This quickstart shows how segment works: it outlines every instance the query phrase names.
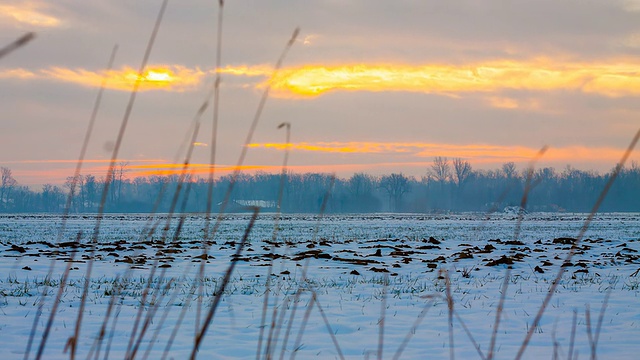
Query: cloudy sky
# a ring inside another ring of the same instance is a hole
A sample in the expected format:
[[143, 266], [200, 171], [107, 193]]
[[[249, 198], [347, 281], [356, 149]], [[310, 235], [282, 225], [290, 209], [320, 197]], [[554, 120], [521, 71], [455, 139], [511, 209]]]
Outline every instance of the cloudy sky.
[[[264, 88], [271, 86], [270, 94], [246, 155], [247, 171], [279, 172], [286, 143], [282, 122], [291, 123], [291, 170], [333, 172], [345, 177], [360, 171], [376, 174], [399, 172], [420, 177], [424, 175], [435, 156], [467, 159], [475, 169], [491, 169], [513, 160], [521, 170], [543, 145], [550, 146], [539, 165], [562, 169], [569, 164], [579, 169], [606, 172], [615, 165], [640, 124], [640, 0], [413, 0], [226, 1], [224, 6], [219, 129], [217, 145], [217, 166], [221, 174], [236, 164]], [[47, 183], [60, 183], [73, 172], [100, 85], [106, 77], [106, 88], [82, 172], [103, 176], [160, 6], [161, 0], [31, 1], [3, 0], [0, 4], [0, 48], [28, 32], [36, 32], [34, 41], [0, 59], [0, 166], [9, 167], [20, 184], [35, 186]], [[213, 0], [169, 1], [117, 158], [127, 165], [128, 177], [171, 172], [179, 160], [196, 113], [214, 82], [218, 3]], [[206, 172], [211, 146], [212, 109], [205, 113], [192, 158], [195, 172]], [[295, 27], [302, 30], [276, 75], [272, 69]], [[114, 44], [119, 44], [112, 71], [105, 71]], [[637, 149], [631, 158], [640, 161]]]

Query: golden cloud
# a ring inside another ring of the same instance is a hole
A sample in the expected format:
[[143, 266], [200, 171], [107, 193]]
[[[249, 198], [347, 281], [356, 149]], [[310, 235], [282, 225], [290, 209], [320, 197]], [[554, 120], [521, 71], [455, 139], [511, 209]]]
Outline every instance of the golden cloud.
[[490, 106], [495, 108], [511, 110], [519, 109], [522, 110], [540, 110], [541, 107], [539, 101], [535, 99], [527, 98], [522, 99], [518, 98], [494, 96], [489, 96], [486, 100], [489, 105]]
[[[158, 176], [179, 175], [185, 170], [185, 165], [177, 163], [162, 163], [164, 164], [142, 165], [136, 165], [129, 167], [133, 176]], [[250, 165], [244, 165], [239, 167], [227, 165], [214, 165], [213, 168], [218, 173], [225, 173], [232, 172], [238, 169], [244, 171], [272, 170], [280, 167], [276, 166]], [[211, 164], [188, 164], [186, 168], [186, 173], [197, 175], [204, 175], [209, 173], [212, 168]]]
[[[67, 177], [73, 174], [77, 160], [65, 159], [33, 160], [22, 160], [0, 161], [4, 165], [9, 165], [14, 171], [14, 176], [19, 180], [21, 184], [32, 185], [40, 185], [44, 183], [55, 183], [59, 184], [64, 183]], [[92, 174], [99, 178], [105, 175], [111, 161], [110, 159], [84, 159], [83, 174]], [[116, 159], [117, 167], [120, 164], [128, 164], [124, 167], [130, 175], [128, 170], [132, 168], [131, 164], [152, 163], [165, 163], [166, 159]]]
[[[221, 74], [226, 74], [238, 76], [243, 76], [254, 77], [258, 76], [263, 77], [272, 75], [273, 70], [270, 66], [264, 65], [254, 66], [242, 65], [237, 66], [227, 66], [219, 69], [218, 72]], [[215, 69], [213, 72], [215, 73]]]
[[[308, 65], [281, 69], [275, 75], [269, 66], [228, 66], [218, 69], [219, 73], [235, 76], [268, 78], [255, 85], [260, 88], [270, 85], [274, 96], [287, 97], [311, 98], [333, 91], [354, 91], [387, 92], [394, 91], [432, 93], [453, 96], [466, 93], [489, 93], [488, 102], [490, 106], [509, 109], [538, 108], [537, 103], [492, 95], [507, 90], [540, 91], [566, 90], [615, 97], [640, 95], [640, 65], [631, 61], [615, 60], [598, 63], [556, 62], [547, 59], [527, 61], [514, 61], [504, 60], [455, 66], [442, 64], [416, 65], [390, 64], [383, 65], [365, 64], [326, 66], [320, 65]], [[140, 90], [186, 91], [197, 87], [205, 76], [211, 75], [216, 70], [204, 70], [176, 65], [155, 65], [149, 67], [141, 77]], [[107, 87], [116, 90], [130, 90], [138, 77], [137, 71], [129, 66], [109, 72], [53, 67], [32, 73], [38, 77], [96, 87], [100, 85], [105, 75], [108, 79]], [[30, 72], [22, 68], [1, 72], [2, 77], [27, 78]]]
[[[46, 78], [93, 87], [99, 87], [102, 83], [106, 75], [107, 82], [106, 88], [114, 90], [130, 91], [138, 79], [139, 76], [137, 71], [130, 67], [125, 67], [119, 70], [101, 71], [93, 71], [82, 69], [71, 69], [56, 67], [40, 71]], [[144, 73], [140, 75], [139, 90], [143, 91], [147, 90], [184, 91], [194, 88], [199, 84], [206, 73], [198, 69], [191, 69], [178, 65], [154, 65], [146, 69]]]
[[[389, 64], [383, 65], [361, 64], [328, 66], [320, 65], [309, 65], [282, 69], [274, 76], [264, 82], [260, 86], [271, 85], [274, 94], [281, 96], [315, 97], [330, 91], [399, 91], [446, 94], [451, 95], [470, 92], [495, 92], [503, 90], [527, 90], [532, 91], [571, 90], [614, 97], [640, 95], [640, 65], [632, 62], [616, 61], [601, 63], [585, 63], [555, 62], [551, 60], [515, 61], [501, 60], [490, 62], [469, 64], [457, 66], [442, 64], [418, 65]], [[236, 75], [265, 76], [271, 75], [264, 67], [254, 68], [244, 66], [238, 68], [226, 67], [223, 72]]]
[[18, 69], [14, 69], [0, 70], [0, 79], [9, 79], [13, 78], [20, 79], [27, 79], [36, 78], [37, 74], [27, 70], [20, 68], [16, 68]]
[[38, 27], [56, 27], [60, 25], [61, 21], [55, 17], [47, 14], [37, 8], [36, 4], [29, 2], [27, 2], [21, 5], [0, 5], [0, 17], [8, 18], [18, 23]]
[[[0, 79], [32, 79], [51, 80], [77, 84], [83, 86], [100, 87], [106, 76], [105, 87], [113, 90], [130, 91], [138, 78], [138, 72], [129, 66], [118, 70], [100, 71], [95, 71], [83, 69], [72, 69], [60, 67], [52, 67], [47, 69], [32, 71], [20, 68], [0, 70]], [[139, 91], [157, 90], [181, 92], [196, 88], [207, 73], [197, 68], [191, 69], [178, 65], [155, 65], [147, 68], [140, 77]]]
[[[1, 163], [8, 164], [76, 164], [79, 160], [61, 159], [52, 159], [48, 160], [24, 160], [4, 161]], [[163, 162], [166, 160], [160, 159], [146, 159], [142, 160], [136, 159], [116, 159], [115, 162], [119, 164], [122, 163], [130, 164], [131, 163], [136, 163]], [[82, 163], [109, 163], [112, 161], [109, 159], [85, 159]]]
[[518, 100], [512, 98], [502, 97], [489, 97], [488, 99], [489, 105], [496, 108], [509, 109], [516, 109], [520, 107]]

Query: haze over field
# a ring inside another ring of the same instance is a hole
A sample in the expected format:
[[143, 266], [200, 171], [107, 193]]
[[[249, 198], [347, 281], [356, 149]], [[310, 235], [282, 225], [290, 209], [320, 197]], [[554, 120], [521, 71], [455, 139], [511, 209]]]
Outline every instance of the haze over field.
[[[245, 162], [249, 170], [278, 171], [285, 143], [284, 132], [276, 126], [285, 121], [292, 124], [291, 169], [298, 172], [335, 172], [344, 177], [360, 171], [378, 175], [398, 172], [422, 177], [436, 156], [466, 159], [476, 168], [496, 168], [512, 160], [522, 169], [544, 144], [551, 147], [538, 164], [562, 169], [568, 163], [580, 169], [606, 172], [615, 165], [637, 128], [640, 90], [640, 0], [553, 1], [547, 0], [512, 3], [505, 1], [334, 1], [292, 2], [280, 1], [229, 1], [225, 3], [218, 164], [223, 171], [234, 165], [264, 87], [269, 83], [273, 89]], [[11, 168], [20, 185], [61, 184], [72, 173], [97, 90], [102, 80], [112, 46], [120, 44], [113, 70], [109, 71], [106, 92], [83, 172], [100, 176], [106, 171], [117, 130], [161, 1], [8, 1], [0, 4], [0, 47], [32, 30], [38, 34], [34, 41], [0, 61], [0, 105], [2, 109], [0, 139], [0, 166]], [[172, 168], [178, 147], [215, 76], [216, 1], [195, 0], [170, 2], [151, 56], [119, 157], [130, 165], [131, 175], [163, 173]], [[209, 163], [211, 120], [201, 129], [192, 161], [196, 167]], [[302, 31], [278, 75], [271, 79], [273, 65], [295, 26]], [[640, 160], [637, 150], [630, 160]]]

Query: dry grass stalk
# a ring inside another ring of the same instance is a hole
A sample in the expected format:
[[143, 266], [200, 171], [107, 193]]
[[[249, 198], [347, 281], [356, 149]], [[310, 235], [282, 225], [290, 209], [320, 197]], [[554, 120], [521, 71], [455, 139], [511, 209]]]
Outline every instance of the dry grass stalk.
[[[580, 231], [576, 240], [572, 245], [563, 263], [567, 263], [571, 261], [576, 251], [590, 224], [609, 191], [640, 138], [640, 128], [636, 133], [622, 157], [620, 161], [615, 168], [601, 192], [589, 215], [585, 221]], [[539, 324], [542, 317], [553, 296], [561, 280], [566, 268], [561, 266], [552, 282], [531, 326], [530, 326], [518, 352], [516, 356], [516, 360], [521, 359], [535, 330]]]
[[589, 345], [591, 353], [590, 358], [593, 360], [597, 359], [597, 346], [602, 323], [604, 315], [608, 302], [612, 289], [612, 287], [610, 287], [607, 292], [603, 301], [603, 303], [599, 313], [598, 320], [594, 330], [591, 320], [591, 312], [589, 304], [586, 304], [585, 314], [586, 328]]
[[[59, 284], [57, 292], [46, 324], [43, 332], [42, 337], [35, 359], [41, 359], [44, 351], [49, 334], [63, 294], [66, 287], [72, 264], [74, 263], [76, 252], [72, 252], [70, 260], [68, 261]], [[29, 352], [32, 340], [35, 333], [35, 325], [31, 331], [27, 349], [25, 356], [25, 360], [29, 358]], [[77, 241], [79, 242], [82, 236], [82, 232], [79, 232], [77, 236]], [[40, 314], [41, 308], [39, 304], [39, 310], [38, 315]], [[44, 299], [44, 292], [41, 299]], [[36, 320], [40, 317], [36, 316]]]
[[[148, 311], [148, 315], [145, 320], [142, 328], [135, 344], [131, 350], [130, 354], [127, 358], [133, 359], [135, 358], [141, 343], [151, 323], [154, 316], [163, 300], [165, 295], [171, 287], [173, 283], [173, 279], [170, 279], [167, 283], [164, 289], [160, 294], [160, 297], [156, 292], [151, 302], [153, 304]], [[144, 304], [141, 304], [140, 308], [144, 308]]]
[[298, 334], [294, 343], [293, 351], [291, 353], [290, 360], [294, 360], [298, 350], [301, 346], [302, 342], [302, 337], [305, 331], [309, 318], [315, 302], [315, 297], [312, 296], [311, 299], [307, 305], [300, 327], [298, 331]]
[[408, 332], [403, 339], [400, 345], [394, 354], [393, 359], [396, 360], [400, 358], [404, 350], [415, 333], [417, 329], [427, 314], [429, 310], [435, 304], [435, 299], [440, 297], [439, 293], [434, 295], [429, 295], [424, 298], [429, 298], [429, 299], [423, 308], [414, 321], [414, 322]]
[[[312, 288], [304, 288], [308, 266], [308, 258], [302, 273], [302, 284], [295, 294], [295, 298], [285, 297], [282, 303], [282, 311], [278, 314], [275, 305], [272, 318], [269, 337], [265, 351], [266, 357], [271, 357], [284, 323], [286, 305], [293, 302], [293, 307], [282, 344], [280, 358], [284, 357], [298, 301], [303, 291], [310, 291], [312, 296], [304, 316], [291, 358], [295, 358], [296, 350], [299, 346], [314, 303], [318, 309], [340, 357], [344, 358], [336, 338], [327, 317], [318, 301], [316, 291]], [[218, 226], [221, 221], [236, 179], [246, 154], [247, 144], [250, 142], [268, 97], [269, 86], [265, 91], [260, 101], [234, 174], [232, 184], [227, 192], [215, 226], [209, 232], [209, 216], [211, 212], [213, 197], [213, 179], [215, 159], [215, 146], [212, 146], [211, 167], [207, 205], [207, 219], [205, 235], [203, 241], [203, 252], [207, 253], [209, 244], [207, 240], [214, 237]], [[173, 279], [167, 284], [163, 293], [153, 293], [152, 301], [153, 305], [147, 313], [139, 334], [137, 329], [140, 325], [141, 315], [151, 290], [151, 284], [154, 279], [157, 266], [157, 259], [152, 267], [147, 286], [143, 292], [141, 304], [127, 350], [127, 358], [134, 358], [150, 324], [159, 308], [160, 300], [170, 289]], [[195, 326], [197, 330], [191, 358], [195, 358], [200, 345], [215, 314], [217, 306], [229, 281], [235, 265], [235, 260], [225, 272], [222, 284], [216, 291], [214, 300], [203, 323], [201, 323], [201, 310], [203, 295], [202, 277], [194, 281], [193, 285], [198, 284], [198, 307]], [[451, 291], [451, 282], [448, 272], [440, 271], [445, 281], [445, 292], [448, 310], [450, 358], [454, 359], [453, 316], [455, 315], [483, 359], [483, 355], [464, 323], [454, 308], [454, 302]], [[89, 288], [95, 248], [92, 246], [83, 288], [81, 304], [73, 335], [69, 340], [65, 351], [69, 348], [71, 360], [75, 358], [82, 320], [82, 316]], [[603, 190], [589, 217], [583, 226], [579, 237], [572, 247], [565, 261], [569, 261], [574, 254], [576, 247], [614, 180], [637, 142], [640, 135], [639, 131]], [[175, 211], [185, 178], [200, 123], [198, 119], [190, 144], [177, 190], [174, 194], [162, 238], [166, 239], [172, 215]], [[68, 214], [82, 163], [104, 87], [104, 82], [96, 102], [68, 198], [60, 234], [64, 231], [64, 220]], [[592, 325], [590, 308], [586, 309], [587, 333], [591, 350], [591, 356], [595, 359], [598, 340], [605, 311], [611, 291], [610, 288], [602, 305], [595, 331]], [[564, 271], [561, 267], [547, 294], [533, 323], [529, 329], [516, 358], [520, 358], [525, 350], [530, 338], [551, 298]], [[42, 341], [38, 350], [37, 358], [41, 358], [55, 315], [55, 310], [64, 289], [70, 271], [71, 261], [66, 267], [53, 308], [44, 331]], [[113, 177], [113, 169], [117, 155], [135, 99], [139, 82], [136, 82], [118, 135], [107, 178]], [[492, 359], [509, 279], [509, 268], [504, 279], [487, 359]], [[258, 359], [261, 353], [271, 282], [273, 258], [269, 266], [263, 308], [260, 334], [256, 356]], [[383, 350], [388, 281], [385, 281], [379, 322], [378, 351], [378, 358], [382, 358]], [[433, 303], [432, 299], [417, 317], [411, 330], [399, 348], [394, 359], [399, 357], [414, 332], [426, 315]], [[220, 75], [217, 70], [214, 88], [214, 125], [212, 145], [215, 144], [217, 128]], [[279, 214], [285, 178], [288, 153], [287, 146], [278, 197], [278, 214], [275, 219], [273, 242], [277, 239]], [[163, 4], [140, 69], [140, 74], [144, 70], [167, 3], [165, 0]], [[110, 180], [105, 185], [92, 244], [97, 242], [101, 222]], [[34, 38], [30, 32], [7, 47], [0, 49], [0, 58]], [[96, 359], [100, 352], [100, 346], [115, 302], [110, 302], [106, 317], [94, 346], [97, 344]], [[223, 1], [219, 0], [218, 43], [218, 52], [216, 58], [216, 69], [220, 69], [220, 61], [222, 14]], [[240, 254], [257, 217], [259, 209], [255, 207], [253, 215], [236, 253]], [[276, 65], [273, 77], [277, 73], [287, 52], [298, 34], [297, 28]], [[525, 209], [530, 188], [533, 168], [527, 173], [527, 183], [520, 208]], [[568, 358], [572, 359], [576, 327], [576, 313], [574, 312], [570, 346]], [[185, 220], [184, 210], [172, 239], [177, 241]], [[37, 317], [31, 332], [25, 359], [28, 358], [37, 323]], [[513, 240], [519, 237], [522, 215], [520, 211]], [[182, 207], [184, 209], [191, 184], [188, 184]], [[320, 219], [326, 206], [328, 195], [324, 198], [320, 214]], [[207, 102], [198, 111], [199, 117], [205, 111]], [[287, 122], [287, 144], [289, 144], [290, 127]], [[153, 344], [150, 344], [144, 357], [148, 356]], [[147, 235], [150, 236], [156, 231], [154, 226]], [[554, 354], [557, 354], [558, 346], [554, 342]], [[204, 273], [204, 260], [201, 264], [201, 273]], [[167, 355], [170, 345], [165, 350], [163, 356]], [[92, 347], [88, 359], [94, 353]], [[16, 47], [5, 52], [11, 45]], [[160, 279], [165, 277], [162, 269]], [[116, 318], [111, 325], [115, 328]], [[157, 336], [159, 329], [154, 335], [154, 340]], [[41, 301], [41, 306], [44, 301], [44, 294]], [[183, 306], [184, 312], [189, 306]], [[77, 234], [80, 242], [81, 234]], [[166, 310], [162, 322], [166, 318]], [[112, 56], [110, 64], [114, 61]]]
[[[522, 223], [524, 216], [524, 209], [526, 209], [529, 194], [533, 186], [532, 182], [535, 164], [544, 154], [549, 147], [543, 146], [531, 161], [527, 170], [527, 174], [524, 191], [522, 196], [514, 233], [513, 240], [517, 241], [520, 235]], [[511, 275], [511, 267], [508, 266], [505, 273], [498, 305], [491, 338], [487, 358], [488, 360], [492, 360], [494, 356], [495, 343], [497, 339], [498, 329], [500, 324], [509, 283]]]
[[[310, 259], [306, 258], [303, 266], [302, 267], [302, 271], [300, 279], [300, 286], [294, 295], [292, 308], [288, 325], [286, 332], [288, 334], [291, 330], [297, 309], [298, 304], [301, 294], [306, 290], [309, 285], [307, 282], [307, 275]], [[322, 203], [319, 210], [318, 219], [314, 228], [312, 243], [316, 243], [320, 225], [325, 213], [328, 201], [331, 195], [335, 181], [335, 174], [333, 174], [331, 178], [331, 182], [324, 195]], [[277, 307], [274, 306], [274, 310], [272, 316], [272, 323], [266, 347], [270, 350], [265, 352], [265, 357], [269, 357], [272, 347], [273, 342], [277, 341], [277, 336], [274, 336], [275, 329], [282, 325], [275, 324], [274, 320], [277, 314]]]
[[314, 302], [318, 309], [321, 315], [327, 330], [335, 347], [337, 352], [340, 359], [344, 360], [344, 355], [343, 355], [340, 347], [334, 332], [331, 327], [327, 317], [320, 303], [317, 298], [317, 294], [315, 290], [310, 289]]
[[35, 38], [36, 34], [33, 32], [28, 32], [17, 39], [5, 47], [0, 49], [0, 59], [21, 47], [24, 46]]
[[572, 360], [573, 358], [573, 352], [575, 344], [575, 337], [577, 326], [577, 312], [575, 309], [573, 312], [572, 325], [570, 339], [569, 349], [567, 358], [568, 360]]
[[466, 325], [463, 320], [459, 315], [457, 311], [454, 311], [454, 316], [455, 314], [456, 318], [460, 324], [463, 328], [463, 329], [477, 351], [479, 356], [482, 360], [485, 360], [486, 358], [480, 348], [480, 346], [475, 340], [473, 336]]
[[443, 276], [445, 283], [445, 296], [447, 304], [448, 314], [449, 341], [449, 349], [450, 359], [453, 360], [455, 359], [454, 345], [453, 324], [454, 302], [451, 291], [451, 284], [449, 275], [447, 270], [441, 270], [438, 277]]
[[380, 360], [383, 358], [384, 342], [384, 338], [385, 318], [387, 299], [387, 295], [389, 283], [389, 278], [386, 273], [384, 277], [384, 282], [382, 292], [382, 296], [380, 313], [380, 317], [378, 323], [378, 341], [377, 358]]
[[[186, 179], [194, 146], [199, 130], [201, 117], [208, 105], [208, 101], [206, 101], [199, 109], [194, 119], [195, 124], [189, 144], [187, 152], [180, 174], [176, 189], [172, 198], [168, 215], [166, 220], [161, 239], [162, 244], [166, 242], [172, 217], [175, 212], [179, 198], [182, 193], [182, 188]], [[132, 348], [144, 307], [151, 285], [155, 278], [155, 274], [160, 260], [156, 258], [151, 267], [151, 271], [148, 278], [147, 284], [142, 294], [141, 306], [138, 311], [129, 343], [127, 347], [127, 358], [131, 358], [135, 356], [135, 352]], [[185, 216], [183, 211], [173, 237], [173, 242], [176, 242], [180, 234]], [[155, 311], [148, 311], [145, 321], [145, 324], [149, 323], [155, 314]], [[166, 270], [164, 267], [158, 279], [159, 283], [163, 281]], [[138, 337], [140, 342], [147, 328], [143, 327], [143, 329]], [[183, 199], [183, 209], [189, 193], [185, 193]], [[154, 307], [158, 306], [156, 302]]]
[[[210, 154], [210, 166], [208, 174], [207, 200], [206, 207], [206, 212], [203, 241], [202, 244], [204, 254], [206, 255], [208, 243], [210, 235], [210, 218], [212, 213], [216, 158], [217, 144], [217, 137], [219, 117], [219, 101], [221, 77], [220, 71], [221, 67], [223, 18], [224, 0], [219, 0], [218, 5], [217, 37], [216, 46], [216, 72], [213, 89], [213, 112]], [[196, 332], [200, 322], [202, 304], [198, 300], [196, 312], [195, 330]], [[200, 282], [204, 275], [204, 266], [202, 263], [198, 275]], [[201, 284], [198, 288], [198, 298], [202, 298], [203, 294], [203, 288]]]
[[[100, 327], [98, 334], [91, 347], [87, 356], [87, 359], [90, 359], [95, 352], [95, 359], [98, 360], [101, 350], [101, 346], [106, 334], [106, 329], [112, 312], [115, 307], [115, 302], [116, 296], [110, 296], [109, 304], [108, 304], [104, 319]], [[121, 277], [116, 276], [114, 280], [114, 285], [111, 291], [114, 294], [119, 294], [122, 286], [121, 286], [119, 281]]]
[[[63, 212], [61, 223], [58, 233], [57, 238], [58, 243], [62, 240], [74, 195], [74, 192], [82, 167], [99, 108], [108, 77], [105, 75], [102, 80], [100, 88], [96, 97], [90, 118], [89, 123], [83, 142], [72, 180], [71, 186]], [[38, 309], [30, 333], [26, 351], [25, 352], [25, 360], [29, 357], [33, 339], [46, 297], [47, 291], [45, 286], [38, 305]], [[107, 66], [107, 71], [111, 69], [119, 46], [115, 45], [111, 53]], [[55, 265], [55, 260], [52, 260], [46, 276], [51, 278]], [[49, 332], [46, 330], [39, 348], [43, 348], [47, 340]], [[56, 312], [52, 311], [47, 324], [52, 324], [55, 318]], [[56, 308], [60, 297], [57, 297], [53, 306]], [[78, 234], [77, 242], [81, 241], [81, 234]], [[36, 355], [38, 359], [41, 355], [41, 351], [39, 351], [40, 355]], [[68, 275], [67, 270], [64, 275]], [[59, 296], [63, 295], [59, 291]]]
[[87, 269], [85, 281], [85, 287], [81, 299], [73, 336], [69, 338], [67, 346], [70, 351], [70, 359], [74, 359], [81, 327], [82, 321], [91, 275], [95, 250], [95, 245], [98, 241], [100, 229], [101, 221], [104, 214], [104, 207], [106, 203], [109, 188], [113, 175], [119, 151], [135, 101], [141, 81], [144, 70], [145, 69], [159, 29], [168, 1], [164, 0], [162, 4], [144, 54], [142, 62], [127, 105], [113, 151], [100, 203], [93, 236], [91, 240], [90, 259], [87, 265]]
[[[195, 338], [195, 343], [190, 356], [190, 359], [195, 359], [201, 343], [212, 321], [217, 309], [218, 305], [231, 278], [232, 274], [237, 262], [233, 260], [226, 271], [220, 286], [216, 289], [213, 302], [210, 306], [201, 328]], [[235, 259], [242, 253], [244, 246], [248, 240], [251, 231], [254, 225], [260, 210], [258, 207], [254, 207], [252, 216], [241, 241], [239, 244], [233, 259]]]

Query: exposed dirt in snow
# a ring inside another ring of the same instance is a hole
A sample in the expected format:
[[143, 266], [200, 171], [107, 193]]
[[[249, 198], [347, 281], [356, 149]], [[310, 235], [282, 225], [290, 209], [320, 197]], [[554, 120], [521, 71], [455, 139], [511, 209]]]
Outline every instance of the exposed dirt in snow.
[[[92, 215], [72, 216], [60, 242], [57, 236], [61, 218], [50, 215], [0, 215], [0, 267], [4, 276], [0, 281], [0, 329], [8, 358], [22, 358], [43, 291], [47, 293], [32, 352], [36, 350], [65, 266], [70, 265], [70, 274], [45, 352], [47, 358], [66, 358], [63, 348], [74, 327], [87, 264], [92, 261], [94, 266], [78, 349], [80, 357], [86, 357], [99, 343], [95, 341], [114, 293], [117, 318], [111, 314], [106, 338], [101, 343], [101, 358], [109, 345], [109, 358], [125, 357], [144, 290], [149, 291], [142, 313], [154, 315], [147, 334], [141, 341], [140, 357], [148, 349], [150, 358], [160, 357], [183, 308], [185, 319], [167, 356], [184, 359], [191, 350], [197, 318], [196, 293], [192, 287], [200, 264], [205, 263], [204, 303], [208, 305], [227, 267], [234, 261], [236, 267], [200, 353], [203, 358], [254, 358], [259, 341], [267, 278], [269, 282], [268, 324], [276, 309], [275, 322], [282, 325], [273, 334], [274, 355], [332, 358], [339, 354], [326, 326], [330, 327], [343, 354], [351, 359], [377, 356], [381, 309], [384, 303], [384, 358], [392, 357], [404, 341], [410, 340], [401, 357], [449, 358], [449, 331], [445, 276], [449, 276], [454, 307], [459, 318], [453, 325], [455, 355], [464, 358], [486, 357], [504, 277], [509, 267], [510, 277], [496, 344], [497, 358], [513, 358], [554, 277], [562, 267], [566, 271], [524, 358], [552, 357], [555, 351], [566, 359], [570, 349], [574, 310], [576, 314], [574, 355], [588, 356], [596, 325], [605, 298], [610, 290], [596, 351], [601, 357], [634, 358], [634, 341], [640, 333], [640, 314], [637, 309], [640, 280], [640, 216], [636, 214], [599, 214], [578, 244], [576, 238], [585, 219], [585, 214], [531, 214], [525, 215], [518, 238], [514, 238], [517, 217], [504, 213], [489, 217], [479, 214], [437, 215], [335, 215], [319, 220], [311, 215], [282, 216], [276, 240], [272, 239], [274, 219], [269, 213], [260, 217], [248, 243], [237, 257], [236, 252], [249, 218], [243, 215], [228, 216], [216, 237], [202, 247], [203, 217], [189, 216], [178, 239], [172, 239], [178, 219], [140, 215], [110, 215], [105, 218], [98, 243], [92, 246], [88, 240], [96, 220]], [[565, 262], [566, 255], [575, 244], [575, 257]], [[481, 350], [474, 346], [462, 324], [466, 327]], [[147, 279], [155, 266], [155, 273], [150, 287]], [[152, 228], [157, 229], [151, 238], [143, 236]], [[324, 321], [316, 302], [322, 307], [328, 323]], [[293, 296], [299, 288], [305, 289], [298, 298]], [[262, 341], [267, 342], [268, 326]], [[304, 312], [311, 306], [307, 319]]]

